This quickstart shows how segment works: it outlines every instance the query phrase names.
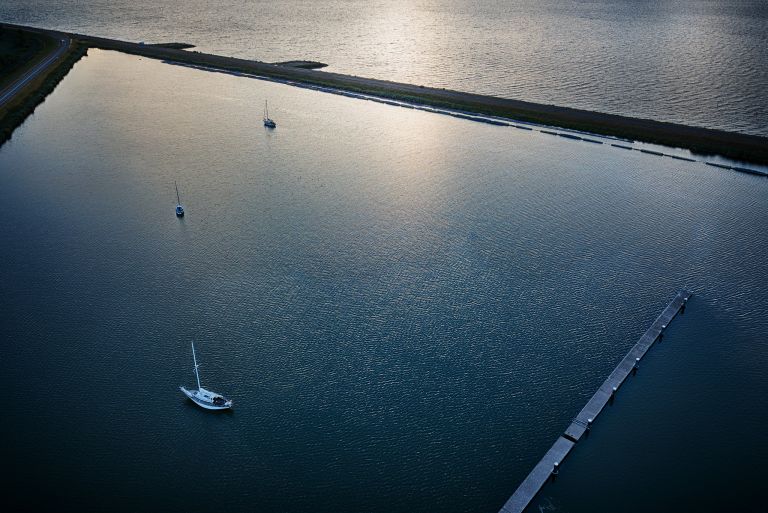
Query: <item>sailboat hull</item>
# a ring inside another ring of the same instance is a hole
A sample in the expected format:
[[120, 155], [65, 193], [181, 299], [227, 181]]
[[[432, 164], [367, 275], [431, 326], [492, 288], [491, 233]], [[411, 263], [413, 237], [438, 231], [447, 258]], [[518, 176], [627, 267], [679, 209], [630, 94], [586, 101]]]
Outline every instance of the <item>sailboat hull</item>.
[[214, 404], [212, 397], [218, 395], [203, 389], [201, 390], [188, 390], [181, 386], [180, 389], [189, 399], [202, 408], [210, 410], [224, 410], [232, 408], [232, 400], [227, 400], [222, 404]]

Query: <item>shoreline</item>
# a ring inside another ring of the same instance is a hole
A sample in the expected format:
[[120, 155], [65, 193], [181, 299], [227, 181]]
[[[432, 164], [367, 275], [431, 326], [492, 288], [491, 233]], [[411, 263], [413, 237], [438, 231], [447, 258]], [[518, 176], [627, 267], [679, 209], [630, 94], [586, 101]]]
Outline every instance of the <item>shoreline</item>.
[[156, 59], [222, 70], [247, 73], [394, 100], [441, 108], [473, 114], [492, 116], [506, 120], [539, 124], [598, 135], [685, 149], [700, 155], [716, 155], [743, 162], [768, 165], [768, 137], [764, 137], [602, 113], [490, 96], [354, 76], [243, 59], [85, 35], [7, 24], [2, 26], [45, 32], [55, 37], [68, 37], [87, 47], [118, 51]]
[[66, 37], [54, 37], [50, 31], [24, 28], [0, 24], [3, 30], [16, 29], [26, 33], [27, 37], [38, 38], [46, 51], [41, 51], [34, 58], [11, 70], [12, 79], [0, 93], [0, 147], [11, 138], [16, 128], [24, 122], [56, 87], [78, 60], [86, 54], [86, 48], [77, 41]]
[[[715, 154], [715, 157], [725, 158], [727, 163], [713, 162], [703, 159], [691, 158], [685, 154], [697, 156], [684, 148], [672, 148], [614, 136], [597, 134], [584, 131], [475, 113], [467, 111], [432, 106], [422, 103], [388, 99], [385, 97], [372, 95], [287, 79], [168, 60], [163, 63], [209, 72], [220, 73], [272, 82], [315, 91], [405, 108], [454, 117], [476, 122], [531, 131], [578, 141], [614, 147], [660, 157], [672, 158], [681, 161], [703, 164], [723, 169], [764, 177], [768, 177], [768, 169], [757, 169], [729, 164], [735, 160]], [[750, 164], [766, 168], [767, 166], [756, 164]], [[664, 152], [672, 149], [672, 153]]]

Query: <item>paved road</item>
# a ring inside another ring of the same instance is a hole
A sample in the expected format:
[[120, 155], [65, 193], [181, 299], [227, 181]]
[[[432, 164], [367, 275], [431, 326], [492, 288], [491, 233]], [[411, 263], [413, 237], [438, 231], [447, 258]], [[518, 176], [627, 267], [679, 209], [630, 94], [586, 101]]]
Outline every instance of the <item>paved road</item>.
[[58, 47], [54, 51], [19, 78], [16, 81], [0, 92], [0, 107], [2, 107], [9, 101], [28, 83], [39, 75], [43, 71], [60, 57], [69, 48], [70, 42], [70, 38], [60, 38]]

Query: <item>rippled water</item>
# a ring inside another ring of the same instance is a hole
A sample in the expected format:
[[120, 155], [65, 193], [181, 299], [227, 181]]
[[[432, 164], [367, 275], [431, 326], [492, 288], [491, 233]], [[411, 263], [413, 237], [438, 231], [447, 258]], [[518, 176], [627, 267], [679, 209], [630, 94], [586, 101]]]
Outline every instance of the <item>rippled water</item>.
[[[741, 365], [719, 365], [709, 373], [688, 375], [685, 356], [670, 357], [670, 368], [718, 393], [717, 383], [741, 379], [744, 366], [766, 361], [768, 190], [765, 179], [676, 160], [222, 74], [204, 72], [110, 52], [92, 51], [0, 150], [0, 385], [10, 408], [0, 424], [3, 462], [14, 472], [6, 481], [6, 500], [24, 500], [29, 507], [60, 505], [117, 510], [316, 512], [496, 511], [623, 355], [682, 285], [697, 292], [691, 308], [713, 318], [705, 331], [689, 331], [681, 320], [669, 342], [688, 335], [702, 354], [722, 355], [724, 343]], [[204, 386], [232, 395], [236, 407], [230, 414], [212, 415], [187, 402], [176, 387], [194, 384], [189, 340], [196, 340]], [[766, 420], [766, 373], [752, 372], [750, 418]], [[688, 420], [710, 419], [711, 395], [692, 395], [687, 403]], [[760, 458], [761, 434], [746, 431], [736, 440], [743, 458]], [[266, 133], [260, 123], [261, 104], [267, 97], [279, 129]], [[188, 212], [181, 221], [174, 216], [176, 179]], [[666, 389], [653, 393], [653, 404], [668, 405]], [[726, 417], [720, 428], [742, 424]]]
[[[762, 467], [768, 456], [768, 446], [760, 440], [768, 412], [765, 398], [768, 393], [766, 327], [763, 323], [741, 322], [742, 312], [726, 313], [710, 299], [694, 296], [684, 316], [676, 318], [664, 338], [643, 361], [638, 374], [627, 382], [614, 404], [601, 415], [588, 438], [582, 440], [564, 463], [556, 483], [546, 486], [530, 510], [581, 513], [620, 511], [629, 513], [655, 511], [671, 512], [678, 511], [717, 512], [727, 511], [756, 512], [766, 511]], [[756, 311], [745, 296], [745, 312]]]
[[667, 121], [767, 136], [768, 132], [768, 5], [764, 0], [660, 1], [610, 0], [564, 2], [557, 0], [386, 0], [238, 0], [173, 2], [168, 0], [6, 0], [0, 4], [0, 20], [132, 40], [160, 41], [177, 40], [197, 44], [201, 51], [268, 61], [302, 58], [325, 61], [333, 71]]

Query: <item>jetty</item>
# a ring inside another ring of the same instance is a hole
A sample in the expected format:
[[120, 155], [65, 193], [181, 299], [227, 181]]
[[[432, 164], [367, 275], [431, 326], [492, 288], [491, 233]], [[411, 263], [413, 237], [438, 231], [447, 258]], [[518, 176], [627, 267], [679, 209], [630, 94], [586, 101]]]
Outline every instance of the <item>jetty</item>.
[[504, 505], [498, 513], [522, 513], [550, 478], [554, 478], [559, 472], [561, 463], [580, 439], [589, 431], [594, 421], [608, 403], [613, 401], [617, 392], [630, 374], [637, 372], [638, 365], [653, 344], [663, 339], [665, 329], [677, 314], [683, 312], [692, 292], [682, 289], [667, 306], [616, 367], [549, 450], [543, 457]]

